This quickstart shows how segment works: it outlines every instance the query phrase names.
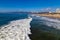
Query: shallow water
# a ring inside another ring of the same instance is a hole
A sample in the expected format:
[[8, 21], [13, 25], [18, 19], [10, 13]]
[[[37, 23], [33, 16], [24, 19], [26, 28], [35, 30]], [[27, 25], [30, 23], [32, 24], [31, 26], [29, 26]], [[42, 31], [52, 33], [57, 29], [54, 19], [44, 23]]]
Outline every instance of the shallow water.
[[31, 23], [31, 30], [32, 34], [30, 36], [31, 39], [34, 40], [60, 40], [60, 20], [58, 19], [46, 17], [37, 16], [35, 15], [36, 16], [31, 16], [33, 19]]

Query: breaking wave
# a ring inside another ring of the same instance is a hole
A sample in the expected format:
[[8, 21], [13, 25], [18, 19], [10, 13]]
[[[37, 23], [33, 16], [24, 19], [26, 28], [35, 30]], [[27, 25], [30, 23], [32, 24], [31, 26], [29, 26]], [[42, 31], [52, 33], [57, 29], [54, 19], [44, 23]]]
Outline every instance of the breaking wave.
[[30, 29], [30, 23], [32, 19], [33, 18], [27, 18], [29, 19], [24, 19], [12, 21], [7, 25], [0, 27], [0, 40], [30, 40], [29, 36], [27, 35], [30, 34], [31, 34]]

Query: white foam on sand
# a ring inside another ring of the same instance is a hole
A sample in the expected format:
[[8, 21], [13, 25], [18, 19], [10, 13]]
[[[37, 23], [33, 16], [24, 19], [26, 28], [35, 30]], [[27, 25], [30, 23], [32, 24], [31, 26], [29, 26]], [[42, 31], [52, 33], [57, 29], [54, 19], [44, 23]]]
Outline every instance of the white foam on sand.
[[0, 27], [0, 40], [30, 40], [29, 36], [27, 35], [30, 34], [31, 34], [30, 29], [30, 23], [32, 20], [32, 18], [27, 18], [29, 19], [24, 19], [13, 21], [12, 21], [7, 25]]

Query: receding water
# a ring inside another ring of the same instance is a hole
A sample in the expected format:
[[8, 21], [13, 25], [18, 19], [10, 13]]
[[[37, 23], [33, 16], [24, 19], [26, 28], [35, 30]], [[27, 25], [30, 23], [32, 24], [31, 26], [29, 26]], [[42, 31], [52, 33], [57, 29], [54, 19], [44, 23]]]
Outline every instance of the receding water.
[[60, 40], [60, 19], [51, 18], [47, 17], [36, 16], [32, 16], [33, 19], [31, 23], [31, 27], [32, 35], [30, 35], [31, 39], [34, 40]]

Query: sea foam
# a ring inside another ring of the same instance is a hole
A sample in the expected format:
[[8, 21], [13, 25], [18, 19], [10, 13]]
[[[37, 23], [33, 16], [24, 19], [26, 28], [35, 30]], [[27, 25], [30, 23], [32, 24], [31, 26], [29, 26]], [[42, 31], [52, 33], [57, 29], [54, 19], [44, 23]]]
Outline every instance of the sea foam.
[[29, 19], [24, 19], [12, 21], [7, 25], [0, 27], [0, 40], [30, 40], [29, 36], [27, 35], [30, 34], [31, 34], [30, 29], [30, 23], [32, 20], [32, 18], [27, 18]]
[[52, 27], [58, 29], [60, 29], [60, 20], [58, 19], [50, 18], [48, 17], [38, 16], [35, 15], [31, 17], [34, 19], [40, 20], [43, 24], [49, 26], [47, 27]]
[[48, 26], [51, 27], [53, 27], [57, 29], [60, 29], [60, 20], [59, 19], [55, 19], [46, 17], [40, 17], [40, 19], [44, 21], [43, 23]]

